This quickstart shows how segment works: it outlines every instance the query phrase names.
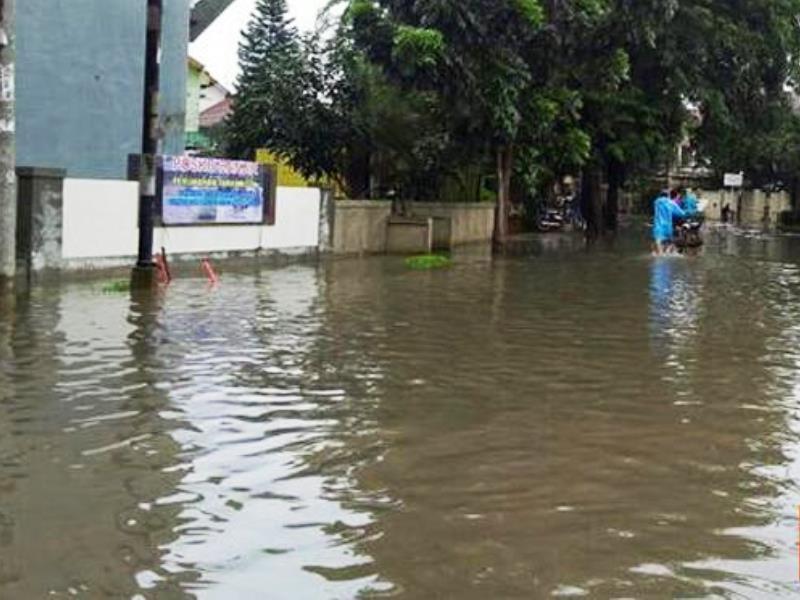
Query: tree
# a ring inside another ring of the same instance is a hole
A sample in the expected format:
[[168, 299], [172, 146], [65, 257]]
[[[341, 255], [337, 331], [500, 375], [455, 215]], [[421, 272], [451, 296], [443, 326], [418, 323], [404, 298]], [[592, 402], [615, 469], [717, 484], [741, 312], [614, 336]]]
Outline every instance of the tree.
[[[493, 171], [497, 184], [496, 240], [502, 242], [507, 233], [507, 211], [512, 188], [529, 198], [550, 188], [564, 175], [582, 173], [584, 214], [592, 237], [617, 228], [617, 198], [626, 181], [669, 164], [678, 143], [690, 132], [703, 157], [718, 169], [746, 170], [760, 180], [774, 179], [800, 165], [800, 124], [787, 98], [786, 86], [796, 84], [800, 51], [800, 0], [745, 0], [664, 2], [656, 0], [504, 0], [331, 0], [348, 4], [333, 38], [324, 42], [316, 36], [300, 38], [286, 17], [286, 0], [260, 0], [241, 50], [242, 74], [228, 134], [230, 150], [245, 157], [259, 146], [267, 146], [309, 177], [326, 174], [340, 181], [350, 195], [371, 196], [394, 190], [403, 198], [434, 199], [453, 182], [480, 197], [480, 180]], [[697, 128], [690, 117], [698, 111], [702, 118]]]
[[307, 177], [319, 177], [335, 171], [335, 157], [330, 144], [324, 143], [325, 132], [333, 118], [324, 99], [325, 90], [324, 71], [318, 56], [318, 47], [314, 39], [301, 39], [287, 14], [286, 0], [258, 0], [254, 14], [246, 29], [239, 53], [241, 73], [237, 81], [237, 93], [234, 100], [232, 115], [226, 125], [227, 151], [229, 155], [251, 158], [259, 147], [265, 147], [286, 160]]
[[442, 105], [448, 107], [447, 125], [449, 143], [475, 149], [480, 161], [490, 152], [494, 159], [498, 183], [496, 241], [502, 241], [507, 233], [507, 216], [514, 162], [514, 149], [526, 117], [524, 109], [535, 104], [527, 102], [525, 92], [530, 82], [530, 73], [522, 51], [531, 41], [541, 23], [542, 12], [537, 0], [439, 0], [423, 3], [406, 0], [357, 0], [350, 6], [354, 14], [357, 39], [369, 58], [379, 64], [390, 79], [404, 88], [434, 94]]
[[676, 21], [685, 29], [690, 29], [707, 40], [707, 44], [695, 49], [689, 62], [696, 68], [692, 74], [698, 83], [691, 99], [700, 106], [703, 121], [696, 133], [697, 143], [701, 153], [718, 172], [745, 170], [753, 183], [766, 184], [797, 163], [797, 154], [786, 153], [787, 143], [797, 130], [797, 114], [787, 90], [797, 88], [798, 62], [800, 51], [800, 3], [796, 0], [777, 0], [771, 3], [749, 0], [742, 3], [723, 2], [711, 15], [698, 3], [692, 3], [677, 12]]
[[226, 126], [227, 150], [228, 155], [250, 158], [259, 147], [266, 147], [309, 178], [330, 177], [351, 197], [368, 197], [396, 187], [413, 196], [420, 196], [420, 181], [435, 174], [441, 133], [436, 102], [430, 95], [400, 89], [366, 58], [354, 41], [352, 23], [360, 18], [356, 10], [343, 20], [332, 39], [323, 42], [318, 35], [300, 37], [288, 18], [285, 0], [259, 0], [240, 49], [241, 74], [238, 81], [232, 116]]
[[[703, 157], [718, 169], [735, 167], [757, 173], [776, 171], [779, 150], [787, 144], [785, 132], [793, 127], [784, 87], [794, 79], [799, 40], [797, 15], [800, 10], [797, 0], [760, 1], [754, 0], [712, 2], [697, 0], [668, 3], [652, 0], [611, 0], [595, 2], [591, 10], [576, 13], [577, 2], [550, 0], [548, 7], [548, 30], [552, 32], [557, 55], [550, 58], [556, 71], [567, 78], [565, 86], [578, 92], [582, 98], [581, 126], [592, 142], [592, 150], [583, 168], [583, 197], [590, 235], [599, 235], [605, 229], [616, 229], [617, 197], [620, 186], [633, 174], [652, 171], [674, 160], [674, 149], [690, 128], [690, 109], [697, 108], [702, 116], [700, 127], [692, 132]], [[609, 183], [606, 204], [601, 200], [601, 182]]]

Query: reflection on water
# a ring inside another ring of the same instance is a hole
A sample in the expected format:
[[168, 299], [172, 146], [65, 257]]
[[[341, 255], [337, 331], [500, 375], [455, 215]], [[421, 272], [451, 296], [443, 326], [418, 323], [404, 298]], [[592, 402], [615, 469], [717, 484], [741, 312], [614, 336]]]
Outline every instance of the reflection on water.
[[28, 296], [0, 296], [0, 597], [277, 598], [401, 597], [405, 598], [658, 597], [792, 597], [798, 594], [795, 505], [800, 504], [797, 400], [800, 396], [800, 240], [740, 238], [719, 231], [703, 257], [654, 260], [625, 245], [584, 253], [564, 245], [494, 261], [483, 253], [460, 255], [451, 271], [409, 274], [396, 259], [376, 259], [228, 274], [217, 291], [208, 291], [199, 280], [180, 280], [159, 299], [136, 299], [103, 295], [85, 284], [33, 290]]

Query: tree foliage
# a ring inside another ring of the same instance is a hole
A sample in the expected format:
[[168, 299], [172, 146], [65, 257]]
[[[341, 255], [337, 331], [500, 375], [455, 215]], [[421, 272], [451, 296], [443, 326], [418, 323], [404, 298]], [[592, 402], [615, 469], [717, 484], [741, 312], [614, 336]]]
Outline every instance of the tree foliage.
[[[450, 0], [332, 0], [346, 7], [331, 36], [301, 38], [286, 17], [285, 0], [260, 0], [241, 49], [242, 74], [227, 137], [231, 153], [247, 156], [257, 146], [268, 146], [307, 175], [328, 175], [339, 179], [353, 196], [379, 195], [393, 191], [406, 198], [437, 198], [456, 181], [465, 194], [480, 198], [483, 181], [491, 179], [498, 194], [498, 236], [502, 237], [511, 188], [530, 197], [551, 188], [563, 175], [583, 175], [584, 204], [593, 232], [615, 227], [617, 191], [632, 177], [667, 167], [679, 142], [690, 136], [704, 161], [717, 170], [745, 170], [753, 180], [768, 181], [800, 167], [800, 126], [790, 91], [798, 84], [800, 47], [800, 0]], [[608, 183], [608, 200], [601, 198], [600, 183]]]

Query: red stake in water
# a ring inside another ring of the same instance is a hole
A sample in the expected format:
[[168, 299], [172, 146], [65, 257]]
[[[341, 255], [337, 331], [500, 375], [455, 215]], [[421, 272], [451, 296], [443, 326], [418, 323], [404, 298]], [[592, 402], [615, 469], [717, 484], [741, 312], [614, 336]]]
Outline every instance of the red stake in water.
[[212, 266], [208, 258], [205, 258], [201, 261], [202, 269], [208, 279], [210, 284], [215, 285], [219, 284], [219, 279]]
[[161, 247], [161, 253], [162, 263], [167, 282], [168, 283], [172, 282], [172, 277], [168, 259], [166, 251], [164, 247]]
[[160, 255], [156, 255], [155, 262], [159, 277], [161, 283], [166, 285], [170, 283], [172, 279], [170, 271], [166, 253], [163, 247]]

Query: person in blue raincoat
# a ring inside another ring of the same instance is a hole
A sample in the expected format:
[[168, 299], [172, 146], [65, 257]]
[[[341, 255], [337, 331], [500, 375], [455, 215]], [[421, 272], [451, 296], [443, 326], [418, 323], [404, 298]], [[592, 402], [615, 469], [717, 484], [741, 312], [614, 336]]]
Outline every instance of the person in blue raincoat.
[[695, 194], [689, 189], [685, 189], [683, 192], [683, 205], [682, 207], [685, 213], [690, 217], [699, 214], [699, 205], [698, 200]]
[[654, 214], [652, 232], [654, 244], [654, 252], [657, 254], [664, 254], [671, 248], [673, 236], [673, 223], [676, 218], [686, 218], [686, 212], [679, 206], [671, 200], [669, 191], [663, 191], [654, 202]]

